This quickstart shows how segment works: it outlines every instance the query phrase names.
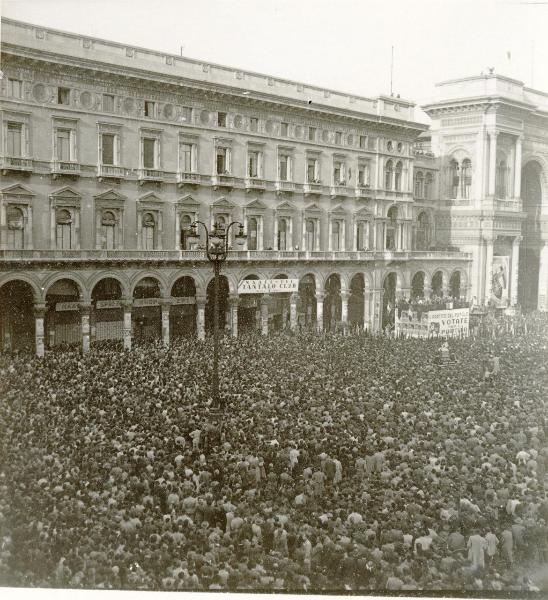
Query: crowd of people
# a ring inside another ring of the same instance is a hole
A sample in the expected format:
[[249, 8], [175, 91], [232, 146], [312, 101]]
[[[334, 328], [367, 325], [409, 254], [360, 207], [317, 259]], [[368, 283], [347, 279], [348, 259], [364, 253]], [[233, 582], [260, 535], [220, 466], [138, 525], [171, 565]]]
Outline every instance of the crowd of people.
[[[469, 592], [546, 589], [542, 579], [548, 568], [548, 455], [546, 322], [530, 333], [448, 341], [454, 361], [443, 367], [438, 362], [440, 341], [302, 332], [221, 340], [221, 393], [225, 406], [221, 416], [211, 399], [212, 349], [210, 341], [182, 340], [168, 348], [153, 343], [128, 351], [106, 344], [83, 356], [73, 351], [48, 353], [43, 359], [17, 355], [0, 357], [0, 456], [0, 582], [8, 586], [180, 590], [330, 591], [465, 590]], [[481, 360], [492, 353], [500, 358], [497, 376], [485, 378]]]
[[462, 308], [469, 308], [471, 303], [464, 298], [432, 294], [429, 298], [421, 297], [402, 297], [397, 299], [395, 307], [400, 315], [402, 311], [413, 311], [419, 313], [423, 313], [431, 311]]

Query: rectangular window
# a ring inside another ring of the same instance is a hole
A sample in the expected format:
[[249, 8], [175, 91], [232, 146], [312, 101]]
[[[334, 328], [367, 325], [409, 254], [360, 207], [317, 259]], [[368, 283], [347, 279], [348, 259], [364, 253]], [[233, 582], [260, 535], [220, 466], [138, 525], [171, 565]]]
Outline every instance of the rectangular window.
[[101, 159], [103, 165], [115, 165], [115, 134], [102, 134], [102, 154]]
[[192, 111], [193, 111], [192, 107], [182, 107], [182, 110], [181, 119], [183, 122], [190, 123], [192, 122]]
[[109, 94], [103, 94], [102, 99], [102, 108], [104, 112], [114, 112], [114, 96]]
[[254, 178], [260, 177], [260, 154], [257, 150], [252, 152], [249, 152], [248, 157], [248, 176]]
[[143, 146], [143, 168], [148, 169], [156, 169], [156, 146], [157, 140], [153, 138], [144, 138], [142, 142]]
[[284, 137], [288, 137], [288, 127], [289, 127], [288, 123], [284, 122], [282, 122], [281, 125], [281, 136]]
[[218, 112], [217, 119], [217, 125], [220, 127], [226, 127], [226, 123], [227, 115], [225, 112]]
[[13, 79], [9, 78], [8, 81], [8, 95], [11, 97], [21, 99], [23, 96], [23, 82], [17, 79]]
[[362, 186], [365, 185], [365, 170], [363, 166], [359, 166], [358, 169], [358, 185]]
[[57, 151], [57, 160], [66, 162], [71, 160], [71, 130], [65, 129], [59, 129], [56, 131]]
[[228, 152], [229, 152], [227, 148], [217, 148], [216, 153], [216, 166], [217, 174], [228, 174], [229, 170], [228, 157]]
[[22, 135], [23, 131], [21, 123], [11, 123], [11, 122], [7, 124], [7, 148], [6, 146], [7, 155], [11, 157], [22, 157]]
[[251, 117], [250, 120], [250, 130], [253, 132], [257, 132], [258, 130], [258, 118], [254, 117]]
[[185, 173], [189, 173], [194, 172], [194, 145], [189, 143], [182, 143], [180, 147], [181, 172]]
[[336, 161], [334, 164], [333, 174], [334, 184], [338, 185], [343, 182], [344, 178], [344, 170], [343, 165], [340, 161]]
[[57, 99], [57, 103], [63, 105], [69, 105], [70, 103], [70, 89], [68, 88], [60, 87], [58, 88]]
[[335, 144], [340, 145], [342, 145], [342, 132], [337, 131], [336, 133], [335, 131]]
[[147, 117], [155, 117], [155, 102], [151, 101], [145, 101], [144, 106], [144, 116]]
[[361, 149], [365, 149], [367, 145], [367, 136], [363, 135], [360, 135], [359, 138], [359, 146]]
[[312, 158], [308, 158], [310, 159], [307, 159], [307, 182], [315, 182], [317, 178], [317, 159]]
[[308, 130], [308, 140], [311, 141], [315, 141], [316, 139], [316, 128], [314, 127], [309, 127]]
[[279, 181], [291, 181], [291, 157], [287, 155], [280, 155], [279, 160]]

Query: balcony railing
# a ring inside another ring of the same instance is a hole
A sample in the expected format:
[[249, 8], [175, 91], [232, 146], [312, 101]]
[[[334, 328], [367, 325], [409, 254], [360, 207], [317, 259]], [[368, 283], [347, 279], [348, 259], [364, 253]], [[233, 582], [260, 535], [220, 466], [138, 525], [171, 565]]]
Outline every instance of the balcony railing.
[[185, 184], [196, 185], [200, 183], [201, 179], [200, 174], [192, 172], [185, 172], [179, 171], [176, 176], [178, 185], [182, 185]]
[[76, 162], [70, 161], [62, 161], [54, 160], [51, 164], [51, 171], [54, 176], [59, 175], [63, 175], [80, 176], [80, 164]]
[[367, 198], [371, 197], [371, 190], [369, 185], [358, 185], [355, 189], [355, 197], [358, 198]]
[[351, 190], [346, 185], [342, 185], [338, 184], [340, 185], [335, 185], [331, 186], [331, 196], [334, 197], [343, 196], [347, 196], [351, 194]]
[[26, 158], [9, 156], [5, 156], [0, 159], [1, 163], [1, 168], [7, 171], [11, 170], [16, 171], [20, 171], [31, 172], [33, 169], [33, 160], [30, 158]]
[[311, 182], [306, 182], [303, 187], [304, 193], [306, 195], [313, 195], [322, 194], [323, 190], [323, 186], [321, 183]]
[[99, 179], [121, 179], [125, 177], [126, 172], [125, 168], [119, 166], [109, 165], [105, 165], [99, 164], [97, 170], [97, 175]]
[[[0, 261], [129, 261], [206, 261], [205, 250], [106, 250], [100, 249], [78, 250], [24, 249], [20, 250], [0, 250]], [[371, 250], [349, 251], [308, 251], [298, 250], [288, 251], [266, 250], [231, 250], [228, 256], [228, 261], [258, 261], [262, 260], [291, 261], [309, 260], [320, 261], [403, 260], [413, 259], [428, 260], [452, 259], [467, 260], [471, 259], [471, 254], [467, 253], [451, 251], [389, 251]]]
[[216, 189], [219, 188], [226, 188], [233, 189], [234, 185], [235, 178], [231, 175], [223, 174], [215, 174], [212, 179], [213, 181], [213, 185]]
[[156, 182], [160, 182], [164, 180], [165, 175], [163, 170], [142, 168], [138, 170], [138, 177], [140, 184], [149, 181]]
[[264, 191], [266, 188], [266, 183], [264, 179], [253, 177], [248, 177], [245, 181], [245, 189], [248, 191]]
[[293, 193], [295, 190], [295, 183], [291, 181], [276, 181], [275, 184], [275, 188], [277, 192]]

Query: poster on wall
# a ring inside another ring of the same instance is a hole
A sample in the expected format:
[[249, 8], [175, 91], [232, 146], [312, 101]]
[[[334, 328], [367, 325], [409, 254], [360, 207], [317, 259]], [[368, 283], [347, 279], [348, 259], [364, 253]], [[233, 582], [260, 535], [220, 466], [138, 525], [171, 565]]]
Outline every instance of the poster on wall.
[[469, 308], [433, 311], [428, 312], [428, 333], [429, 337], [467, 337], [469, 334]]
[[493, 258], [491, 280], [491, 296], [490, 300], [492, 305], [498, 308], [504, 308], [508, 306], [509, 290], [509, 256], [494, 256]]

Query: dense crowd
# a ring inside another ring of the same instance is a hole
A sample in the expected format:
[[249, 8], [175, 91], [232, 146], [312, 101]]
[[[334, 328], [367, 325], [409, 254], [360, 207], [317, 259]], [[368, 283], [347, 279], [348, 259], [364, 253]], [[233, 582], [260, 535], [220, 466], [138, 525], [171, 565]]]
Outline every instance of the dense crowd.
[[462, 308], [468, 308], [471, 304], [464, 298], [431, 294], [430, 298], [418, 297], [400, 297], [396, 302], [396, 308], [401, 315], [401, 311], [412, 311], [422, 313], [430, 311], [445, 310], [449, 308], [453, 309]]
[[[42, 359], [25, 356], [0, 357], [0, 457], [0, 583], [15, 586], [196, 590], [334, 591], [339, 590], [535, 590], [543, 587], [539, 574], [548, 568], [548, 513], [547, 480], [548, 454], [546, 321], [527, 335], [449, 341], [451, 363], [439, 366], [439, 340], [399, 340], [361, 335], [293, 333], [222, 340], [221, 391], [227, 405], [220, 420], [209, 396], [212, 350], [210, 342], [182, 341], [165, 350], [158, 343], [126, 351], [106, 345], [82, 356], [74, 352], [52, 352]], [[499, 373], [486, 379], [481, 364], [487, 355], [499, 356]]]

